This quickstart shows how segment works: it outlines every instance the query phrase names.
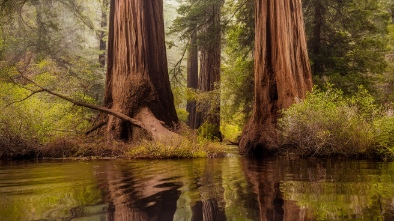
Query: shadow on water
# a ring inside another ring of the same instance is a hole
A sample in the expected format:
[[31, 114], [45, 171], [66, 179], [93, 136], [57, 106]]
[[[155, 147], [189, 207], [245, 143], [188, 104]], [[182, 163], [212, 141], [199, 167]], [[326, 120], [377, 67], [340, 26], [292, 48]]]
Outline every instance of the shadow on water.
[[190, 220], [194, 221], [249, 220], [285, 221], [332, 220], [394, 220], [394, 163], [382, 163], [362, 161], [314, 160], [296, 160], [284, 158], [250, 159], [235, 157], [221, 159], [210, 159], [154, 161], [111, 161], [26, 163], [22, 165], [0, 165], [0, 220], [71, 220], [75, 221], [92, 220], [142, 220]]

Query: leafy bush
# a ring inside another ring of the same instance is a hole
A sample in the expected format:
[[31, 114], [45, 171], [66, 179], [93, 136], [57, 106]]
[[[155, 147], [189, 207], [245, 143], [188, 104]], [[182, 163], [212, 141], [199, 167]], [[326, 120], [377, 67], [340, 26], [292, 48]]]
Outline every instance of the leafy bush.
[[283, 116], [279, 121], [279, 129], [283, 139], [282, 144], [301, 156], [325, 156], [340, 155], [344, 156], [365, 155], [374, 150], [375, 144], [375, 131], [373, 125], [374, 120], [381, 117], [381, 110], [374, 103], [373, 97], [364, 89], [360, 87], [358, 93], [349, 98], [344, 97], [342, 91], [330, 88], [326, 91], [322, 91], [315, 88], [313, 92], [308, 94], [306, 99], [294, 105], [288, 109], [282, 112]]
[[[14, 158], [17, 155], [24, 155], [29, 156], [38, 151], [39, 144], [43, 144], [55, 139], [84, 131], [89, 125], [88, 119], [92, 116], [91, 112], [83, 108], [77, 107], [68, 102], [44, 93], [32, 93], [39, 89], [34, 85], [22, 78], [13, 66], [0, 67], [0, 108], [2, 108], [2, 113], [0, 116], [0, 157]], [[37, 64], [26, 66], [25, 74], [43, 86], [50, 88], [55, 86], [65, 94], [76, 99], [91, 103], [95, 101], [76, 86], [71, 88], [70, 85], [61, 84], [58, 76], [52, 62], [44, 60]]]
[[386, 116], [379, 119], [374, 122], [375, 132], [375, 138], [377, 145], [377, 154], [383, 157], [383, 158], [394, 159], [394, 117], [392, 116]]
[[198, 135], [202, 138], [210, 140], [221, 140], [222, 138], [222, 134], [221, 136], [219, 125], [216, 125], [206, 122], [198, 128]]

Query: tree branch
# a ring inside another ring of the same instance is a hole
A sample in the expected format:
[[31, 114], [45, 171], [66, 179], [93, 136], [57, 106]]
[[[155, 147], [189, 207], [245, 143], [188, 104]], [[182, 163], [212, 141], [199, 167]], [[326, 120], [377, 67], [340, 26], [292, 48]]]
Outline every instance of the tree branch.
[[[128, 121], [131, 125], [144, 129], [148, 131], [144, 124], [140, 121], [130, 117], [122, 113], [112, 110], [108, 108], [92, 104], [85, 103], [65, 96], [58, 93], [54, 92], [39, 85], [37, 83], [30, 79], [26, 77], [20, 72], [19, 72], [22, 77], [22, 78], [31, 83], [37, 87], [41, 89], [40, 90], [34, 91], [28, 96], [20, 101], [19, 102], [23, 101], [29, 98], [35, 94], [41, 92], [45, 92], [62, 99], [70, 102], [77, 106], [85, 107], [91, 109], [99, 111], [107, 114], [112, 115], [123, 120]], [[8, 106], [12, 104], [7, 105]]]
[[41, 89], [41, 90], [36, 91], [32, 91], [32, 93], [26, 97], [20, 100], [12, 102], [6, 105], [4, 108], [6, 108], [16, 103], [19, 103], [24, 101], [28, 99], [34, 95], [41, 92], [43, 92], [45, 91]]

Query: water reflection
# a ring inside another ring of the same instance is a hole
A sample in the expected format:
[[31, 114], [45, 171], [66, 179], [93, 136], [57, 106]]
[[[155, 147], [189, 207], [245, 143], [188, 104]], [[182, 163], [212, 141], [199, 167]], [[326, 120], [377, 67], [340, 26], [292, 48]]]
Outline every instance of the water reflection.
[[165, 161], [121, 161], [59, 162], [32, 163], [20, 165], [0, 165], [0, 220], [129, 220], [196, 220], [265, 220], [269, 221], [348, 220], [394, 220], [394, 182], [392, 178], [394, 171], [394, 163], [381, 163], [361, 161], [353, 161], [349, 162], [328, 160], [320, 161], [283, 159], [279, 158], [260, 160], [253, 160], [236, 157], [221, 159], [177, 160]]
[[292, 200], [285, 200], [283, 195], [285, 194], [281, 191], [281, 181], [289, 167], [286, 167], [282, 160], [268, 160], [264, 161], [260, 160], [251, 160], [249, 161], [243, 160], [243, 170], [248, 180], [248, 182], [252, 184], [252, 191], [256, 194], [258, 205], [259, 217], [255, 217], [256, 220], [278, 221], [287, 220], [285, 221], [311, 220], [307, 213], [307, 209], [299, 207], [296, 202]]
[[109, 202], [107, 213], [108, 220], [172, 220], [177, 208], [177, 201], [181, 193], [180, 189], [183, 183], [178, 182], [175, 177], [169, 177], [170, 174], [160, 170], [152, 171], [152, 164], [146, 161], [146, 166], [123, 163], [121, 164], [104, 164], [97, 168], [100, 172], [97, 176], [106, 202]]
[[221, 168], [223, 164], [217, 160], [195, 160], [191, 161], [150, 161], [126, 162], [114, 165], [108, 164], [104, 164], [99, 170], [104, 172], [98, 173], [98, 179], [101, 187], [105, 189], [104, 194], [105, 201], [110, 202], [108, 213], [108, 220], [220, 220], [226, 220], [225, 210], [224, 189], [222, 183], [222, 177]]

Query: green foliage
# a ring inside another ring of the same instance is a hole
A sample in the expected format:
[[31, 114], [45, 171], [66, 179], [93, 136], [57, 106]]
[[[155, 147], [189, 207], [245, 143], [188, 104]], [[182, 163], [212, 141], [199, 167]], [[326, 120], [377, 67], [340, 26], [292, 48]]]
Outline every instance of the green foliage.
[[148, 141], [146, 140], [142, 141], [137, 145], [131, 149], [127, 156], [133, 158], [148, 158], [152, 159], [175, 158], [197, 158], [216, 157], [225, 156], [225, 149], [220, 145], [204, 139], [194, 138], [193, 137], [187, 138], [183, 137], [179, 137], [179, 139], [168, 142], [152, 141]]
[[[198, 135], [203, 138], [210, 140], [219, 139], [219, 141], [221, 137], [219, 125], [212, 124], [208, 122], [204, 122], [198, 129]], [[219, 131], [219, 135], [218, 133]]]
[[385, 220], [385, 214], [390, 214], [391, 203], [394, 193], [393, 188], [394, 186], [390, 175], [393, 171], [393, 164], [379, 164], [375, 162], [345, 161], [332, 160], [334, 161], [317, 162], [315, 166], [311, 167], [311, 161], [307, 162], [305, 168], [301, 165], [297, 164], [298, 171], [304, 171], [301, 179], [293, 180], [286, 179], [281, 185], [281, 191], [284, 192], [284, 198], [292, 201], [296, 201], [298, 206], [309, 212], [314, 220], [361, 220], [365, 221], [374, 220]]
[[207, 43], [212, 37], [206, 36], [206, 33], [198, 31], [204, 29], [202, 28], [211, 21], [212, 17], [210, 10], [215, 7], [219, 7], [223, 4], [224, 0], [191, 0], [183, 3], [185, 4], [180, 5], [177, 11], [179, 15], [173, 22], [173, 24], [170, 28], [170, 33], [179, 33], [181, 40], [187, 40], [191, 36], [195, 34], [199, 40], [198, 45], [203, 45]]
[[254, 2], [250, 0], [233, 1], [226, 2], [225, 8], [226, 24], [226, 45], [224, 49], [225, 54], [222, 71], [221, 82], [222, 86], [221, 99], [221, 110], [222, 132], [225, 138], [236, 141], [240, 135], [242, 128], [246, 121], [250, 116], [252, 108], [254, 88], [253, 83], [254, 62], [252, 53], [254, 45]]
[[88, 164], [84, 162], [78, 162], [71, 164], [63, 162], [59, 163], [52, 162], [44, 165], [47, 167], [30, 164], [28, 169], [24, 172], [17, 170], [17, 172], [5, 175], [4, 180], [8, 175], [9, 180], [23, 180], [23, 184], [17, 185], [8, 185], [9, 194], [2, 194], [0, 206], [1, 213], [0, 220], [45, 220], [68, 219], [80, 219], [78, 217], [83, 217], [83, 219], [90, 215], [98, 214], [104, 210], [105, 206], [102, 202], [102, 195], [97, 186], [94, 174], [95, 170]]
[[381, 116], [381, 112], [378, 106], [375, 105], [373, 97], [366, 92], [362, 87], [357, 94], [349, 98], [344, 97], [342, 91], [333, 89], [322, 91], [315, 88], [313, 93], [308, 94], [306, 99], [283, 111], [283, 115], [279, 122], [280, 131], [283, 136], [283, 143], [290, 146], [298, 154], [302, 156], [323, 156], [340, 155], [344, 156], [365, 155], [374, 151], [375, 139], [375, 134], [373, 122]]
[[186, 122], [188, 118], [188, 112], [183, 108], [179, 109], [181, 108], [177, 108], [176, 110], [178, 118], [181, 122]]
[[[197, 109], [197, 111], [203, 112], [206, 114], [206, 118], [216, 115], [218, 111], [218, 107], [220, 107], [220, 101], [221, 90], [220, 88], [216, 88], [215, 90], [209, 91], [204, 92], [200, 91], [195, 92], [193, 96], [192, 94], [191, 97], [195, 97], [194, 98], [198, 104]], [[190, 92], [189, 95], [190, 97]]]
[[[308, 44], [310, 47], [310, 57], [313, 64], [317, 64], [323, 67], [324, 74], [338, 73], [344, 75], [354, 73], [383, 73], [385, 66], [384, 55], [387, 43], [385, 37], [386, 33], [386, 29], [389, 19], [387, 11], [380, 1], [373, 0], [361, 1], [354, 0], [336, 1], [329, 0], [329, 3], [322, 3], [317, 0], [308, 0], [304, 2], [304, 14], [308, 39]], [[313, 73], [317, 75], [323, 73]]]
[[[0, 153], [4, 153], [3, 157], [13, 157], [18, 154], [23, 155], [30, 154], [30, 152], [38, 153], [39, 144], [43, 144], [60, 137], [78, 134], [86, 130], [90, 125], [89, 119], [91, 118], [92, 112], [83, 108], [74, 106], [72, 103], [65, 101], [45, 93], [35, 93], [40, 89], [35, 85], [24, 78], [27, 77], [46, 88], [58, 87], [60, 92], [67, 96], [89, 103], [95, 103], [94, 99], [85, 93], [84, 88], [72, 86], [72, 82], [84, 83], [79, 79], [77, 80], [70, 76], [67, 84], [61, 80], [62, 75], [55, 63], [50, 60], [43, 60], [38, 63], [27, 65], [19, 64], [15, 66], [4, 66], [0, 71], [0, 106], [3, 110], [0, 119], [0, 140], [7, 141], [2, 143], [2, 149]], [[7, 154], [6, 150], [10, 150], [11, 154]]]
[[35, 93], [39, 88], [24, 77], [34, 80], [39, 85], [67, 96], [89, 103], [96, 103], [97, 97], [102, 97], [103, 79], [102, 70], [99, 69], [97, 50], [93, 50], [96, 38], [92, 21], [86, 13], [92, 13], [86, 6], [92, 2], [46, 0], [19, 1], [10, 5], [5, 1], [1, 8], [3, 15], [0, 19], [0, 25], [2, 29], [0, 36], [0, 58], [1, 62], [0, 71], [0, 108], [4, 109], [0, 118], [0, 135], [2, 142], [0, 154], [4, 153], [3, 157], [15, 157], [15, 155], [25, 155], [38, 154], [40, 145], [61, 137], [77, 134], [86, 130], [93, 113], [83, 108], [77, 107], [72, 104], [45, 93]]
[[383, 158], [390, 159], [394, 159], [394, 117], [392, 116], [385, 116], [375, 121], [374, 124], [376, 134], [375, 139], [377, 143], [377, 151], [379, 155], [383, 156]]
[[[57, 136], [61, 136], [67, 133], [80, 133], [88, 127], [89, 123], [86, 119], [90, 113], [83, 109], [75, 107], [70, 103], [51, 97], [45, 94], [37, 94], [22, 102], [14, 104], [5, 108], [2, 116], [0, 120], [10, 133], [17, 135], [31, 141], [37, 141], [41, 143], [47, 142]], [[30, 93], [29, 91], [9, 83], [6, 84], [2, 83], [1, 86], [3, 94], [0, 98], [2, 102], [0, 103], [2, 108], [12, 102], [19, 101], [26, 98]]]
[[172, 91], [174, 98], [174, 105], [175, 105], [178, 118], [181, 122], [186, 122], [188, 118], [188, 113], [185, 108], [186, 104], [187, 97], [189, 93], [188, 92], [189, 89], [186, 88], [182, 86], [178, 86], [172, 85]]
[[[377, 97], [380, 101], [382, 103], [390, 103], [394, 102], [394, 90], [393, 92], [394, 84], [394, 31], [394, 24], [390, 24], [388, 27], [389, 36], [388, 37], [389, 48], [389, 52], [386, 56], [386, 60], [388, 65], [385, 71], [382, 75], [377, 78], [377, 86], [378, 92]], [[392, 12], [394, 13], [394, 8], [391, 8]]]
[[224, 124], [223, 122], [220, 130], [224, 138], [225, 139], [233, 142], [237, 142], [239, 139], [242, 133], [242, 126], [225, 122]]
[[309, 50], [309, 54], [312, 64], [313, 74], [321, 78], [315, 82], [321, 86], [328, 82], [333, 83], [340, 88], [347, 94], [351, 94], [357, 91], [357, 86], [361, 83], [372, 92], [374, 81], [370, 78], [372, 74], [381, 74], [385, 71], [386, 65], [385, 55], [388, 49], [387, 28], [389, 20], [389, 16], [387, 8], [383, 1], [369, 0], [364, 1], [352, 0], [337, 1], [331, 0], [324, 2], [317, 0], [307, 0], [303, 2], [305, 23]]

